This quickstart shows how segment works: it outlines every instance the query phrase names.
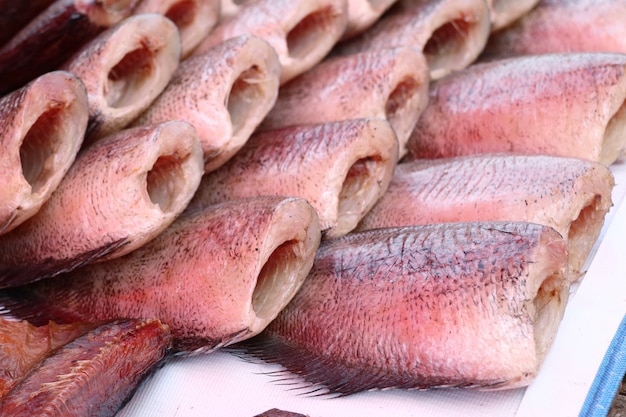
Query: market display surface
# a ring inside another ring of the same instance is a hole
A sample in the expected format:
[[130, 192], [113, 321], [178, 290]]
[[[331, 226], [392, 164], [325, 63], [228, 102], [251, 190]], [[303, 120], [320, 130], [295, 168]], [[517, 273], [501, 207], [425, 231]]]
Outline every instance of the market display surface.
[[[4, 183], [0, 190], [0, 414], [8, 416], [286, 416], [394, 415], [571, 416], [606, 409], [626, 369], [620, 360], [626, 308], [626, 266], [621, 239], [626, 231], [626, 45], [619, 42], [626, 3], [601, 1], [591, 14], [587, 0], [496, 1], [402, 0], [373, 3], [360, 0], [237, 1], [41, 0], [29, 6], [11, 6], [0, 36], [0, 163]], [[549, 25], [558, 13], [562, 25], [556, 33]], [[584, 40], [572, 34], [591, 32]]]

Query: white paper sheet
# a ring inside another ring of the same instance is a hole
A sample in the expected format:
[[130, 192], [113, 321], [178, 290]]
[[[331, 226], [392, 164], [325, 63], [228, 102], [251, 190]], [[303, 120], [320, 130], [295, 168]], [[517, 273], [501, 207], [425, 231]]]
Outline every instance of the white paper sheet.
[[274, 365], [252, 364], [226, 353], [216, 352], [208, 355], [176, 359], [157, 371], [151, 378], [144, 382], [127, 406], [119, 413], [119, 417], [181, 417], [214, 416], [250, 417], [272, 408], [279, 408], [316, 417], [345, 417], [355, 415], [362, 417], [432, 417], [455, 416], [505, 417], [509, 416], [524, 417], [536, 416], [568, 417], [577, 416], [608, 346], [626, 310], [626, 200], [626, 163], [613, 165], [617, 185], [613, 194], [614, 206], [608, 215], [587, 274], [570, 301], [556, 339], [536, 380], [526, 389], [491, 392], [460, 390], [406, 391], [396, 390], [363, 393], [343, 398], [310, 397], [302, 395], [302, 391], [290, 391], [288, 386], [280, 385], [264, 372], [280, 369]]

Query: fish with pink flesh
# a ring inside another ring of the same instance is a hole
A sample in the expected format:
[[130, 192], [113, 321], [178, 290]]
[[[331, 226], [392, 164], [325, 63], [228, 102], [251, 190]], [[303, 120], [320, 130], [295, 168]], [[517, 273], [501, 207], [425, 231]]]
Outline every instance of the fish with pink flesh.
[[171, 335], [168, 328], [154, 319], [136, 319], [134, 320], [122, 320], [103, 324], [64, 345], [31, 369], [29, 373], [0, 401], [0, 414], [4, 416], [25, 417], [38, 416], [61, 417], [113, 417], [147, 374], [165, 358], [171, 347]]
[[9, 232], [35, 214], [54, 192], [74, 161], [82, 145], [87, 125], [89, 110], [86, 90], [82, 82], [75, 75], [61, 71], [55, 71], [40, 76], [22, 88], [0, 98], [0, 119], [3, 127], [0, 136], [0, 170], [2, 177], [0, 191], [0, 235]]
[[22, 86], [33, 79], [45, 73], [56, 69], [87, 42], [109, 27], [113, 26], [129, 16], [139, 0], [56, 0], [42, 11], [5, 44], [0, 47], [0, 95]]
[[121, 256], [141, 246], [161, 232], [184, 210], [198, 187], [203, 171], [201, 147], [195, 129], [187, 123], [180, 121], [171, 121], [160, 124], [125, 130], [101, 140], [82, 150], [54, 193], [42, 208], [32, 217], [9, 233], [0, 236], [0, 287], [16, 286], [69, 271], [87, 263]]
[[492, 35], [485, 48], [480, 60], [495, 59], [514, 56], [550, 53], [581, 52], [603, 52], [626, 53], [626, 29], [624, 25], [626, 18], [626, 0], [541, 0], [537, 6], [526, 15], [508, 27]]
[[626, 153], [626, 55], [603, 53], [569, 53], [518, 57], [478, 64], [431, 84], [428, 104], [409, 139], [407, 160], [448, 157], [480, 153], [510, 152], [532, 154], [544, 154], [583, 158], [609, 165]]
[[316, 211], [302, 198], [269, 196], [233, 201], [186, 212], [156, 238], [124, 257], [89, 265], [67, 274], [3, 292], [0, 303], [11, 315], [37, 323], [45, 323], [51, 319], [59, 323], [105, 320], [127, 317], [156, 317], [171, 328], [176, 351], [208, 351], [259, 334], [292, 299], [310, 270], [321, 236]]
[[557, 331], [567, 300], [567, 252], [564, 240], [554, 229], [537, 224], [520, 222], [480, 222], [476, 223], [454, 223], [398, 228], [386, 228], [356, 233], [322, 242], [316, 256], [312, 270], [295, 298], [260, 335], [239, 345], [249, 355], [280, 364], [287, 370], [281, 380], [303, 381], [301, 387], [320, 394], [348, 395], [367, 390], [396, 388], [421, 389], [440, 387], [469, 387], [485, 389], [505, 389], [528, 385], [536, 375]]
[[439, 79], [451, 72], [467, 67], [479, 56], [487, 41], [490, 31], [490, 19], [489, 10], [484, 0], [401, 0], [371, 28], [359, 36], [340, 44], [333, 50], [334, 54], [346, 55], [366, 51], [370, 51], [395, 47], [411, 47], [425, 56], [432, 79]]
[[528, 14], [539, 4], [541, 0], [487, 0], [491, 16], [491, 31], [494, 32], [498, 31], [510, 25]]
[[566, 239], [568, 251], [571, 276], [574, 280], [583, 273], [583, 266], [599, 235], [606, 215], [612, 206], [611, 194], [614, 184], [613, 175], [607, 167], [599, 163], [580, 159], [541, 155], [481, 155], [432, 160], [420, 160], [399, 164], [385, 194], [359, 224], [357, 231], [376, 228], [466, 221], [524, 221], [537, 223], [553, 227]]
[[182, 119], [192, 124], [198, 132], [203, 149], [206, 173], [214, 170], [222, 165], [240, 149], [275, 104], [278, 94], [280, 75], [280, 64], [273, 48], [262, 39], [254, 36], [245, 35], [227, 40], [202, 54], [191, 56], [182, 62], [165, 90], [143, 115], [134, 122], [135, 126], [175, 119]]
[[325, 237], [338, 237], [352, 230], [386, 190], [396, 165], [398, 148], [396, 136], [389, 123], [381, 119], [361, 119], [316, 125], [304, 125], [260, 132], [252, 136], [243, 148], [223, 167], [204, 176], [189, 207], [200, 207], [231, 200], [261, 195], [290, 195], [304, 198], [315, 208]]
[[408, 47], [391, 49], [378, 50], [327, 59], [311, 70], [281, 87], [276, 103], [261, 125], [260, 130], [276, 129], [281, 127], [341, 121], [363, 118], [377, 118], [386, 119], [394, 129], [399, 143], [399, 158], [406, 153], [405, 144], [427, 102], [429, 79], [427, 66], [422, 54]]
[[181, 52], [180, 36], [176, 26], [167, 18], [158, 14], [143, 14], [130, 17], [102, 33], [82, 48], [61, 67], [77, 75], [87, 87], [90, 110], [90, 120], [85, 141], [89, 143], [123, 129], [144, 112], [167, 86], [179, 64]]
[[348, 0], [348, 20], [347, 27], [341, 39], [348, 39], [364, 32], [377, 22], [384, 14], [397, 0]]
[[324, 58], [345, 32], [347, 21], [347, 0], [255, 0], [241, 4], [237, 13], [221, 21], [199, 45], [194, 54], [203, 53], [228, 39], [243, 35], [255, 35], [267, 41], [277, 52], [281, 66], [281, 85], [310, 69]]
[[220, 15], [220, 0], [142, 0], [134, 11], [134, 14], [153, 13], [159, 13], [170, 19], [178, 28], [180, 34], [182, 50], [182, 59], [186, 58], [213, 29], [217, 23]]

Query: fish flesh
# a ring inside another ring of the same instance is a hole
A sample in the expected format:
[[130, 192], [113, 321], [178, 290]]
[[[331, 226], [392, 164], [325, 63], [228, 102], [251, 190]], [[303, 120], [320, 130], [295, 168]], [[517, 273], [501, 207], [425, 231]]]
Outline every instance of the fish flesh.
[[561, 319], [567, 299], [567, 253], [565, 243], [560, 234], [550, 227], [525, 222], [481, 222], [477, 223], [455, 223], [370, 230], [324, 241], [318, 250], [312, 270], [295, 298], [260, 335], [236, 346], [244, 354], [282, 365], [289, 372], [285, 379], [304, 380], [301, 387], [323, 394], [348, 395], [367, 390], [392, 388], [419, 389], [442, 387], [471, 387], [485, 389], [500, 389], [526, 386], [533, 380], [552, 342]]
[[0, 170], [2, 177], [2, 185], [0, 189], [0, 235], [9, 232], [34, 215], [51, 196], [74, 161], [83, 142], [89, 113], [87, 95], [84, 84], [74, 75], [64, 71], [53, 71], [39, 77], [20, 89], [0, 98], [0, 119], [3, 127], [0, 136]]
[[[487, 0], [491, 15], [491, 33], [499, 31], [515, 22], [529, 13], [540, 3], [540, 0]], [[543, 43], [543, 38], [541, 42], [534, 42], [537, 43]]]
[[550, 53], [585, 52], [603, 52], [626, 53], [626, 30], [623, 23], [626, 18], [626, 1], [622, 0], [541, 0], [534, 9], [508, 27], [491, 36], [480, 59], [485, 60], [501, 59], [506, 57]]
[[225, 20], [237, 14], [242, 6], [249, 0], [220, 0], [220, 20]]
[[424, 55], [429, 68], [431, 79], [439, 79], [452, 72], [466, 67], [478, 57], [486, 44], [490, 33], [490, 15], [485, 0], [399, 0], [394, 7], [371, 28], [361, 35], [340, 44], [333, 51], [333, 55], [347, 55], [360, 52], [399, 47], [411, 47]]
[[158, 14], [143, 14], [130, 17], [99, 35], [85, 45], [61, 67], [81, 78], [87, 89], [90, 109], [90, 118], [85, 141], [89, 143], [123, 129], [143, 113], [167, 86], [179, 63], [181, 54], [181, 40], [176, 26], [167, 18]]
[[480, 153], [513, 152], [531, 154], [545, 154], [588, 159], [610, 165], [626, 153], [626, 55], [605, 53], [569, 53], [517, 57], [478, 64], [431, 84], [428, 104], [409, 139], [407, 160], [448, 157]]
[[2, 0], [0, 3], [0, 10], [2, 10], [2, 14], [0, 14], [0, 45], [2, 45], [15, 35], [27, 24], [41, 12], [47, 8], [54, 0], [34, 0], [26, 1]]
[[341, 39], [348, 39], [364, 32], [377, 22], [383, 15], [397, 0], [348, 0], [348, 20], [346, 29]]
[[363, 119], [315, 125], [304, 125], [260, 132], [253, 135], [242, 149], [223, 167], [204, 176], [189, 207], [201, 207], [226, 201], [261, 195], [290, 195], [304, 198], [315, 208], [325, 237], [338, 237], [352, 230], [386, 190], [396, 165], [398, 148], [396, 136], [389, 123], [382, 119]]
[[33, 416], [84, 417], [112, 417], [130, 396], [144, 376], [165, 358], [171, 346], [171, 336], [167, 327], [152, 319], [137, 319], [135, 320], [122, 320], [104, 324], [66, 344], [33, 368], [0, 402], [0, 414], [4, 416], [27, 417]]
[[612, 206], [611, 194], [614, 184], [613, 175], [607, 167], [599, 163], [580, 159], [541, 155], [514, 155], [508, 154], [488, 155], [483, 154], [460, 157], [432, 160], [419, 160], [399, 164], [385, 194], [362, 220], [356, 230], [366, 230], [375, 228], [465, 221], [524, 221], [537, 223], [553, 227], [566, 239], [571, 275], [573, 279], [583, 274], [583, 265], [600, 233], [606, 215]]
[[192, 52], [199, 44], [213, 29], [217, 23], [220, 15], [220, 0], [142, 0], [134, 11], [134, 14], [153, 13], [159, 13], [170, 19], [177, 27], [180, 34], [182, 51], [181, 56], [183, 59], [189, 56]]
[[245, 35], [227, 40], [202, 54], [191, 56], [182, 62], [170, 81], [168, 86], [143, 115], [134, 122], [135, 126], [166, 121], [173, 119], [182, 119], [192, 124], [198, 132], [203, 149], [206, 172], [213, 171], [226, 162], [245, 143], [273, 106], [277, 99], [280, 79], [280, 64], [273, 48], [262, 39], [254, 36]]
[[16, 286], [69, 271], [87, 263], [121, 256], [141, 246], [165, 229], [186, 207], [198, 187], [202, 174], [202, 152], [196, 131], [190, 124], [180, 121], [171, 121], [160, 124], [124, 130], [97, 142], [81, 151], [55, 192], [36, 214], [11, 232], [0, 236], [0, 287]]
[[275, 104], [264, 120], [259, 129], [264, 130], [276, 129], [281, 127], [341, 121], [363, 118], [377, 118], [386, 119], [393, 127], [399, 143], [399, 158], [406, 153], [405, 145], [422, 111], [426, 107], [429, 81], [428, 69], [422, 54], [408, 47], [392, 48], [335, 57], [324, 61], [311, 70], [281, 87]]
[[22, 86], [38, 76], [56, 69], [84, 44], [104, 30], [118, 23], [130, 15], [139, 0], [56, 0], [40, 13], [0, 48], [0, 94], [4, 94]]
[[187, 211], [152, 241], [123, 257], [104, 262], [91, 264], [67, 274], [3, 292], [1, 304], [11, 315], [38, 324], [53, 320], [59, 323], [106, 320], [127, 317], [155, 317], [170, 327], [174, 340], [174, 349], [180, 352], [205, 352], [256, 335], [284, 308], [300, 287], [310, 269], [321, 238], [316, 212], [305, 200], [292, 197], [259, 197], [254, 199], [239, 200]]
[[228, 39], [243, 35], [255, 35], [267, 41], [277, 52], [281, 66], [280, 80], [283, 84], [310, 69], [324, 58], [341, 37], [347, 27], [347, 0], [255, 0], [241, 4], [236, 14], [221, 21], [200, 44], [194, 53], [203, 53]]

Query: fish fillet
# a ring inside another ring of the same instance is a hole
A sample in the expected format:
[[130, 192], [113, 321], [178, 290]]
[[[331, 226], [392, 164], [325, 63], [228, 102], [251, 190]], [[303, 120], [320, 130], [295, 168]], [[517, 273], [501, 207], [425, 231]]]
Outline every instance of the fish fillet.
[[221, 169], [205, 175], [189, 207], [201, 207], [226, 201], [261, 195], [290, 195], [304, 198], [316, 209], [321, 227], [327, 237], [335, 237], [348, 233], [384, 193], [396, 166], [398, 147], [396, 136], [389, 123], [381, 119], [365, 119], [316, 125], [305, 125], [261, 132], [253, 135], [245, 146]]
[[235, 201], [186, 212], [155, 239], [124, 257], [89, 265], [70, 273], [4, 292], [1, 297], [3, 306], [11, 315], [37, 323], [52, 319], [60, 323], [79, 321], [107, 320], [124, 317], [156, 317], [171, 328], [175, 349], [179, 351], [207, 351], [258, 334], [294, 296], [311, 268], [321, 237], [317, 216], [314, 210], [305, 200], [291, 197], [261, 197]]
[[385, 227], [468, 221], [527, 221], [553, 227], [565, 238], [568, 248], [571, 277], [576, 278], [583, 273], [583, 265], [600, 233], [606, 215], [612, 205], [611, 194], [614, 183], [612, 172], [602, 164], [580, 159], [538, 155], [531, 156], [513, 155], [474, 155], [463, 157], [433, 160], [420, 160], [399, 164], [386, 193], [363, 219], [357, 229], [364, 230]]
[[34, 215], [51, 196], [74, 161], [83, 142], [89, 113], [87, 94], [83, 83], [72, 74], [61, 71], [55, 71], [40, 76], [19, 90], [0, 98], [0, 118], [3, 127], [0, 136], [0, 170], [2, 177], [0, 191], [0, 234], [7, 233]]
[[431, 84], [428, 104], [408, 141], [408, 159], [438, 158], [479, 153], [510, 152], [533, 154], [546, 154], [590, 159], [608, 165], [626, 153], [626, 55], [599, 53], [569, 53], [518, 57], [478, 64]]
[[277, 52], [281, 66], [281, 85], [308, 70], [321, 61], [338, 41], [344, 32], [347, 24], [347, 0], [257, 0], [246, 2], [240, 5], [237, 13], [221, 21], [217, 26], [200, 44], [194, 53], [203, 53], [228, 39], [243, 35], [255, 35], [267, 41]]
[[322, 123], [365, 118], [379, 118], [388, 120], [396, 133], [399, 144], [399, 157], [406, 153], [405, 144], [427, 102], [427, 93], [429, 82], [427, 65], [422, 55], [409, 47], [401, 47], [360, 53], [326, 60], [291, 82], [281, 87], [276, 103], [259, 128], [265, 130], [297, 125]]
[[347, 28], [342, 36], [342, 39], [346, 39], [351, 38], [366, 31], [378, 21], [384, 14], [397, 0], [348, 0], [348, 8], [347, 12], [348, 16]]
[[181, 121], [171, 121], [139, 128], [125, 130], [96, 142], [81, 152], [55, 192], [38, 213], [10, 233], [0, 236], [0, 287], [15, 286], [68, 271], [90, 262], [122, 256], [144, 244], [162, 231], [184, 210], [197, 188], [202, 174], [202, 154], [197, 134], [191, 125]]
[[277, 100], [280, 75], [280, 66], [277, 55], [271, 46], [259, 37], [245, 35], [227, 40], [202, 54], [195, 55], [183, 61], [165, 90], [143, 115], [135, 121], [133, 125], [140, 125], [180, 118], [190, 123], [197, 129], [203, 149], [206, 173], [214, 170], [225, 163], [246, 141], [270, 110]]
[[501, 389], [525, 386], [533, 380], [551, 344], [562, 316], [567, 297], [566, 282], [567, 253], [564, 241], [554, 229], [530, 223], [461, 223], [372, 230], [325, 241], [320, 245], [312, 270], [297, 295], [262, 334], [239, 345], [249, 354], [282, 365], [293, 374], [285, 379], [304, 379], [314, 393], [321, 384], [327, 394], [347, 395], [367, 390], [392, 388], [421, 389], [439, 387], [472, 387], [486, 389]]
[[123, 129], [142, 114], [165, 88], [171, 79], [179, 63], [181, 51], [180, 36], [176, 26], [166, 17], [156, 14], [144, 14], [129, 17], [119, 24], [103, 32], [77, 52], [62, 68], [75, 74], [85, 83], [88, 92], [90, 111], [90, 118], [86, 141], [91, 142]]

